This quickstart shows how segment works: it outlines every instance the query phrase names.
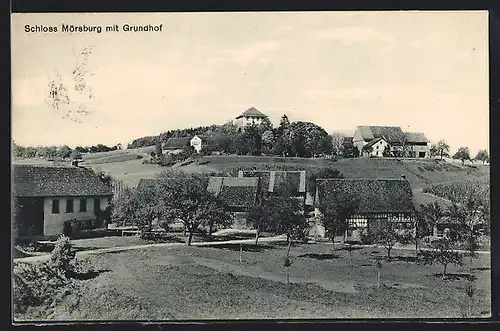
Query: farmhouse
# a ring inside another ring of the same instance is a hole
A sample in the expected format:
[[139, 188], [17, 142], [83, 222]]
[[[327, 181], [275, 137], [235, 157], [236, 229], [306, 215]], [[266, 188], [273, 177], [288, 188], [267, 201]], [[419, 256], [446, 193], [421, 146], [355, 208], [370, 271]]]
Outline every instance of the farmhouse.
[[240, 115], [234, 120], [234, 124], [237, 126], [238, 130], [244, 130], [244, 128], [248, 125], [254, 124], [256, 125], [260, 125], [265, 118], [268, 118], [268, 116], [264, 114], [252, 106]]
[[190, 146], [190, 140], [192, 140], [188, 137], [182, 137], [180, 138], [168, 138], [168, 140], [162, 145], [162, 149], [165, 154], [177, 154], [181, 153], [184, 149]]
[[407, 157], [429, 158], [430, 154], [430, 149], [429, 142], [423, 133], [407, 132], [403, 132], [400, 127], [386, 126], [358, 126], [355, 131], [353, 139], [353, 144], [359, 151], [360, 155], [365, 157], [376, 156], [383, 156], [385, 145], [388, 145], [391, 156], [396, 156], [406, 152]]
[[63, 233], [74, 233], [106, 228], [106, 224], [99, 215], [101, 211], [106, 210], [112, 197], [112, 190], [102, 182], [92, 170], [76, 166], [52, 166], [14, 165], [13, 174], [13, 194], [16, 205], [14, 221], [15, 237], [56, 237]]
[[228, 207], [228, 211], [232, 213], [235, 219], [235, 226], [238, 227], [239, 225], [245, 227], [244, 222], [248, 213], [249, 209], [253, 207], [257, 202], [259, 200], [260, 182], [259, 178], [219, 177], [210, 177], [207, 189], [223, 200]]
[[410, 183], [403, 178], [401, 179], [379, 179], [375, 180], [367, 179], [317, 179], [317, 186], [315, 204], [315, 216], [320, 218], [322, 208], [329, 205], [334, 199], [341, 197], [351, 197], [353, 195], [359, 199], [359, 205], [354, 215], [349, 221], [349, 228], [346, 235], [353, 240], [359, 240], [361, 233], [371, 231], [375, 228], [382, 222], [396, 222], [398, 227], [407, 227], [411, 225], [414, 217], [414, 207], [412, 191]]
[[362, 155], [365, 157], [383, 156], [387, 156], [385, 154], [386, 149], [388, 145], [387, 141], [382, 137], [377, 138], [371, 140], [371, 141], [364, 145], [362, 149], [363, 151]]

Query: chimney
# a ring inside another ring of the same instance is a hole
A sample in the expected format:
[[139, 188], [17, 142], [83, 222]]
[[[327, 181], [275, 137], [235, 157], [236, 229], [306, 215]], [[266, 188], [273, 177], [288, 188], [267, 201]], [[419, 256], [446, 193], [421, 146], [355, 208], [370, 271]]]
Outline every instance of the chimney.
[[402, 180], [406, 180], [406, 178], [405, 174], [402, 174], [401, 177]]

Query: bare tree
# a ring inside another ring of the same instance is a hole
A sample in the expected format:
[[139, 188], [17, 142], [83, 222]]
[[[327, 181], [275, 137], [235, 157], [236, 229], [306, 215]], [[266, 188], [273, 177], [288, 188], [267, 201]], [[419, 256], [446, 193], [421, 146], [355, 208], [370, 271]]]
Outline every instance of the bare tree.
[[347, 136], [344, 134], [335, 132], [331, 134], [331, 135], [333, 150], [334, 154], [336, 155], [340, 155], [343, 148], [344, 138]]

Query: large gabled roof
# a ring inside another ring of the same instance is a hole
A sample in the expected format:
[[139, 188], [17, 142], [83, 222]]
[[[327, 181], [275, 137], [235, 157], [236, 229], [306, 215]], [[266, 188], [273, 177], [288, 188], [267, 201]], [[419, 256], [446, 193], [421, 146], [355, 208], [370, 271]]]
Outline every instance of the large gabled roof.
[[18, 197], [46, 197], [69, 196], [108, 196], [112, 195], [112, 189], [103, 183], [95, 172], [88, 168], [72, 166], [50, 166], [28, 165], [13, 165], [13, 186], [14, 195]]
[[264, 118], [268, 117], [268, 116], [264, 114], [254, 107], [251, 107], [237, 117], [235, 118], [238, 119], [242, 117], [249, 117], [260, 118]]
[[422, 144], [430, 142], [429, 141], [423, 132], [405, 132], [406, 139], [406, 143], [410, 143], [409, 144], [414, 143], [418, 143]]
[[220, 177], [209, 177], [208, 190], [218, 196], [230, 207], [250, 207], [254, 205], [257, 199], [259, 188], [259, 178]]
[[401, 127], [389, 126], [359, 126], [360, 131], [363, 139], [368, 142], [376, 138], [384, 138], [388, 143], [392, 144], [396, 144], [401, 143], [404, 137], [404, 134]]
[[329, 199], [333, 199], [339, 196], [345, 196], [350, 198], [353, 196], [358, 198], [360, 203], [357, 213], [363, 214], [370, 213], [405, 213], [414, 211], [413, 194], [411, 187], [408, 181], [401, 179], [378, 179], [374, 180], [368, 179], [317, 179], [317, 187], [316, 204], [320, 207], [328, 204]]
[[276, 170], [268, 171], [264, 170], [260, 171], [256, 170], [250, 170], [246, 171], [240, 170], [237, 176], [241, 178], [254, 177], [259, 177], [261, 180], [261, 188], [269, 192], [276, 192], [285, 187], [286, 185], [294, 191], [294, 193], [299, 193], [301, 194], [306, 193], [306, 170], [288, 171], [280, 171]]

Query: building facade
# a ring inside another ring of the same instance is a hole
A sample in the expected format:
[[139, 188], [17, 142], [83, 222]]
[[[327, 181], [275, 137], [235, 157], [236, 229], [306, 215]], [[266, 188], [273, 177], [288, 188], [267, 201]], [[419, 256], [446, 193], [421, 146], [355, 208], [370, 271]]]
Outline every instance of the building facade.
[[[409, 182], [402, 178], [400, 179], [379, 179], [375, 180], [367, 179], [359, 179], [355, 180], [347, 179], [317, 179], [317, 184], [315, 204], [315, 217], [319, 219], [324, 216], [322, 211], [330, 204], [335, 203], [336, 199], [357, 199], [359, 203], [354, 214], [348, 221], [349, 226], [346, 234], [338, 234], [343, 235], [352, 240], [360, 240], [361, 234], [373, 231], [383, 222], [391, 222], [396, 224], [399, 229], [407, 229], [413, 227], [414, 213], [415, 209], [413, 201], [413, 194]], [[318, 225], [317, 233], [324, 237], [325, 233], [324, 228], [320, 225]]]
[[244, 130], [244, 128], [248, 125], [258, 125], [262, 124], [263, 121], [269, 117], [255, 108], [251, 107], [244, 112], [236, 118], [233, 122], [234, 125], [236, 125], [238, 130]]
[[404, 132], [400, 127], [386, 126], [358, 126], [354, 132], [353, 143], [358, 150], [360, 155], [366, 157], [381, 156], [375, 151], [367, 150], [370, 146], [370, 145], [383, 139], [389, 147], [389, 156], [399, 156], [421, 158], [430, 158], [430, 143], [423, 133], [417, 132]]
[[92, 170], [77, 166], [67, 167], [20, 165], [14, 165], [13, 173], [14, 181], [13, 198], [15, 202], [14, 225], [14, 237], [56, 237], [64, 233], [69, 235], [92, 230], [105, 229], [107, 220], [102, 217], [103, 213], [107, 210], [113, 195], [111, 188], [104, 184]]

